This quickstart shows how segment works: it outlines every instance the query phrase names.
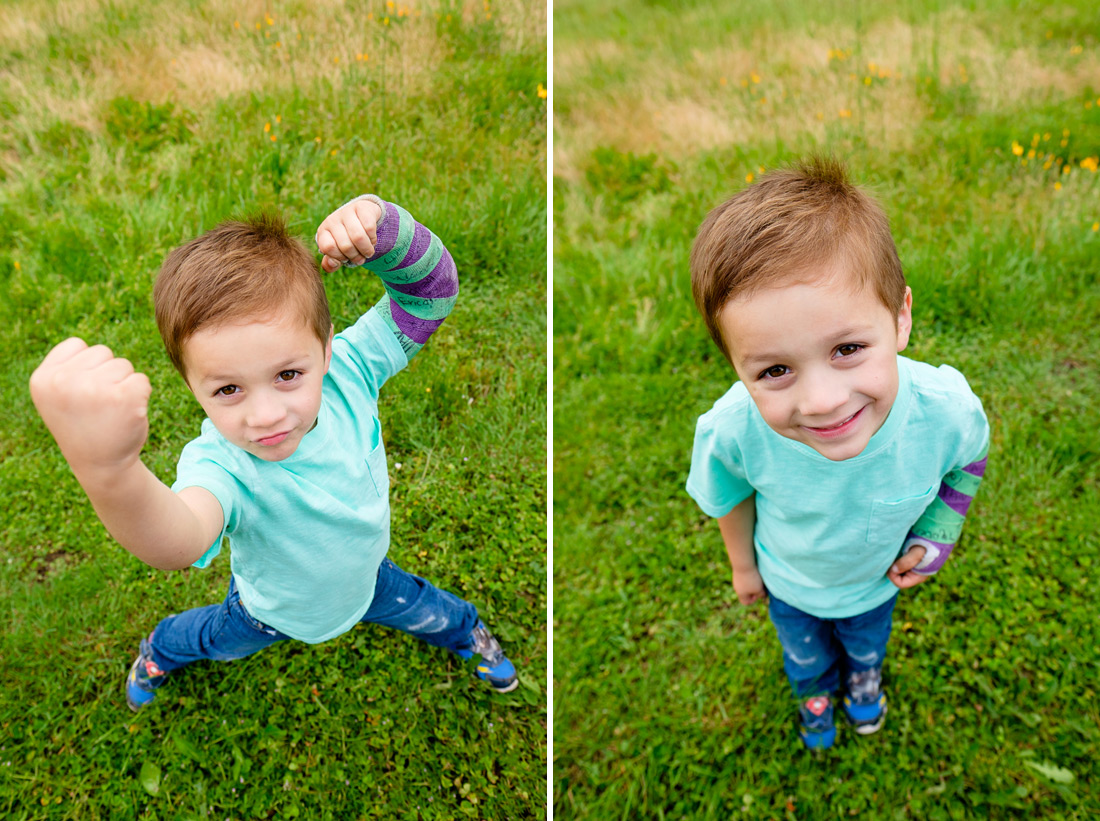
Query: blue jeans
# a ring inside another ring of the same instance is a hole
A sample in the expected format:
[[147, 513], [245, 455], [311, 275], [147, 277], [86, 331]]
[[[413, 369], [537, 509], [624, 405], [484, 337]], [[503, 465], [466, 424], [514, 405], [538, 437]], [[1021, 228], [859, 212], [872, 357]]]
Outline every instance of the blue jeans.
[[772, 596], [769, 600], [769, 614], [783, 649], [784, 668], [797, 698], [833, 693], [850, 674], [880, 667], [883, 662], [892, 625], [892, 614], [897, 598], [896, 594], [890, 600], [868, 612], [847, 618], [823, 619], [808, 614]]
[[[272, 644], [291, 638], [252, 617], [241, 601], [232, 575], [227, 596], [223, 603], [194, 609], [162, 619], [151, 635], [153, 661], [166, 673], [200, 660], [230, 660], [244, 658]], [[379, 568], [374, 598], [360, 622], [379, 624], [406, 632], [429, 644], [453, 650], [464, 647], [478, 621], [478, 612], [472, 604], [401, 569], [387, 557]]]

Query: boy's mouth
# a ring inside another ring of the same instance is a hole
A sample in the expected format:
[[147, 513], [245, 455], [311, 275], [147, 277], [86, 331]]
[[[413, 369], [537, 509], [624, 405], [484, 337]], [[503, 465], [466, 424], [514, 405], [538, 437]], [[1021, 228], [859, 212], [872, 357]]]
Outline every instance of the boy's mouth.
[[287, 438], [290, 432], [291, 431], [286, 431], [270, 436], [255, 440], [257, 444], [267, 447], [277, 445]]
[[820, 427], [802, 426], [807, 430], [819, 437], [829, 439], [845, 435], [853, 429], [866, 408], [864, 407], [850, 416], [830, 426]]

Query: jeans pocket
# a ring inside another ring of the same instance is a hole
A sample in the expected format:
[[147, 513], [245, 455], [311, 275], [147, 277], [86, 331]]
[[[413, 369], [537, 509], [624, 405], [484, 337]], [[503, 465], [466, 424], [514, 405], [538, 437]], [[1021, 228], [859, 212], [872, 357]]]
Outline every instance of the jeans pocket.
[[238, 593], [230, 604], [231, 614], [234, 619], [246, 625], [256, 631], [266, 634], [271, 634], [274, 630], [269, 626], [255, 618], [247, 609], [241, 601]]

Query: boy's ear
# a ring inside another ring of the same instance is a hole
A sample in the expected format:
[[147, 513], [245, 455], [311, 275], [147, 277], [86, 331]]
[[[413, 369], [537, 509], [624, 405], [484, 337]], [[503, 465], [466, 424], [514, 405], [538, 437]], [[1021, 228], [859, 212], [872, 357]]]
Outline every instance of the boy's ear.
[[905, 349], [908, 343], [912, 327], [912, 295], [911, 288], [907, 286], [905, 292], [904, 304], [899, 312], [897, 319], [897, 350], [899, 353]]
[[330, 325], [330, 331], [328, 340], [325, 346], [325, 357], [323, 374], [327, 374], [331, 363], [332, 347], [334, 336], [334, 325]]

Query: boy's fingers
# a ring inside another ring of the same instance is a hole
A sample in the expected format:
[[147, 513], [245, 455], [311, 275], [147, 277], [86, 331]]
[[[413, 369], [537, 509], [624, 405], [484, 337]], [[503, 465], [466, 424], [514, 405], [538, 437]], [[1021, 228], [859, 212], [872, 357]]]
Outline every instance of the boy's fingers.
[[905, 554], [898, 558], [892, 566], [891, 570], [899, 575], [907, 572], [911, 569], [917, 566], [923, 557], [925, 552], [923, 548], [918, 548], [914, 547], [909, 549]]
[[338, 251], [336, 254], [330, 253], [330, 256], [341, 257], [349, 261], [353, 261], [359, 258], [360, 254], [358, 249], [349, 235], [346, 227], [342, 224], [337, 224], [331, 227], [331, 232], [333, 239]]
[[347, 227], [349, 239], [360, 256], [365, 260], [373, 255], [374, 251], [374, 246], [367, 231], [361, 223], [355, 222]]
[[316, 239], [318, 248], [323, 254], [331, 257], [339, 254], [339, 247], [331, 231], [326, 228], [322, 227], [318, 232]]
[[360, 222], [365, 229], [372, 246], [377, 245], [377, 223], [381, 215], [381, 209], [373, 202], [369, 200], [359, 200], [354, 203], [356, 214]]
[[88, 348], [88, 345], [81, 339], [77, 337], [71, 337], [54, 346], [47, 354], [40, 365], [57, 365], [70, 359], [80, 352]]
[[134, 392], [135, 395], [141, 398], [142, 402], [139, 415], [143, 416], [147, 415], [148, 409], [148, 401], [151, 395], [151, 384], [148, 378], [145, 374], [135, 371], [128, 375], [121, 383], [123, 387]]
[[123, 382], [126, 378], [135, 373], [134, 367], [127, 359], [121, 358], [114, 358], [99, 365], [96, 369], [96, 377], [104, 380], [119, 383]]

